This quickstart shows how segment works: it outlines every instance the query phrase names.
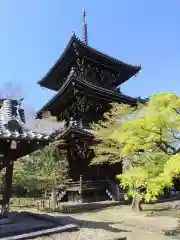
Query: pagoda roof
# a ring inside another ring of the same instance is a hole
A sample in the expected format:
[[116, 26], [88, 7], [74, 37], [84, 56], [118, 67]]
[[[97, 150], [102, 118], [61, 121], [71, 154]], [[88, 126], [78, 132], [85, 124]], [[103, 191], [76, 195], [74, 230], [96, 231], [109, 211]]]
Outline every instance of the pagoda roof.
[[57, 140], [62, 139], [66, 139], [69, 135], [73, 134], [77, 134], [85, 137], [85, 138], [89, 137], [87, 138], [91, 137], [89, 138], [94, 138], [94, 135], [92, 130], [80, 128], [75, 126], [70, 125], [68, 128], [65, 128], [60, 131], [56, 136], [55, 139]]
[[61, 129], [57, 135], [56, 135], [55, 139], [57, 143], [57, 146], [61, 148], [62, 149], [66, 149], [67, 146], [70, 146], [69, 143], [72, 142], [74, 143], [76, 138], [80, 138], [83, 141], [88, 139], [89, 145], [93, 146], [92, 145], [99, 143], [99, 140], [95, 139], [93, 130], [81, 128], [76, 126], [71, 125], [67, 128]]
[[[52, 116], [56, 116], [58, 110], [58, 114], [59, 113], [64, 110], [65, 106], [66, 106], [71, 103], [73, 95], [73, 92], [74, 88], [78, 86], [79, 87], [77, 88], [82, 90], [86, 96], [91, 96], [94, 94], [97, 98], [109, 101], [110, 102], [115, 102], [134, 105], [137, 105], [138, 102], [143, 103], [146, 101], [139, 98], [133, 98], [129, 96], [125, 95], [121, 93], [98, 86], [88, 81], [84, 80], [84, 78], [77, 76], [70, 76], [67, 80], [65, 84], [63, 85], [55, 96], [37, 112], [37, 118], [42, 118], [42, 113], [50, 111]], [[72, 82], [76, 82], [73, 85]]]
[[55, 91], [59, 90], [59, 83], [63, 82], [63, 78], [67, 75], [70, 70], [72, 66], [72, 62], [75, 61], [76, 55], [74, 49], [76, 48], [81, 55], [84, 56], [89, 59], [107, 67], [114, 70], [115, 71], [120, 73], [120, 77], [118, 77], [117, 81], [117, 86], [128, 80], [130, 78], [137, 73], [138, 73], [141, 68], [141, 66], [135, 66], [121, 61], [117, 59], [99, 51], [96, 49], [91, 47], [83, 42], [74, 34], [73, 35], [69, 41], [64, 51], [56, 62], [48, 72], [38, 83], [40, 86], [48, 88]]

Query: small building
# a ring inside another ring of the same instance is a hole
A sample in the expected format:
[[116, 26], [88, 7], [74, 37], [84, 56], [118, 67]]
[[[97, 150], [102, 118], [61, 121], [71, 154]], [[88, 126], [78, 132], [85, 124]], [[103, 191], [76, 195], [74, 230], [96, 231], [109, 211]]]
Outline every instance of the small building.
[[45, 146], [49, 144], [51, 140], [51, 135], [44, 134], [30, 129], [26, 124], [24, 110], [21, 106], [21, 99], [20, 101], [9, 99], [0, 99], [0, 173], [5, 167], [4, 188], [2, 199], [0, 199], [0, 218], [8, 217], [10, 199], [11, 195], [12, 185], [13, 170], [14, 162], [20, 158], [33, 152], [40, 148]]
[[64, 121], [64, 127], [55, 139], [61, 140], [59, 146], [59, 150], [65, 152], [69, 166], [69, 177], [72, 183], [67, 184], [65, 188], [59, 191], [58, 195], [60, 201], [77, 201], [84, 202], [97, 201], [109, 199], [116, 200], [120, 200], [120, 190], [116, 182], [116, 175], [121, 172], [121, 162], [110, 166], [107, 164], [100, 166], [88, 166], [94, 156], [94, 151], [89, 147], [97, 143], [90, 128], [90, 123], [103, 119], [103, 114], [108, 111], [112, 102], [134, 105], [144, 100], [134, 98], [126, 95], [121, 92], [118, 87], [140, 71], [141, 67], [128, 64], [99, 51], [88, 44], [88, 40], [86, 19], [84, 10], [83, 14], [82, 35], [82, 41], [74, 34], [73, 34], [66, 47], [58, 60], [45, 76], [37, 83], [41, 86], [56, 91], [56, 95], [37, 112], [37, 117], [41, 119], [45, 113], [49, 112], [51, 116], [55, 116], [58, 121]]

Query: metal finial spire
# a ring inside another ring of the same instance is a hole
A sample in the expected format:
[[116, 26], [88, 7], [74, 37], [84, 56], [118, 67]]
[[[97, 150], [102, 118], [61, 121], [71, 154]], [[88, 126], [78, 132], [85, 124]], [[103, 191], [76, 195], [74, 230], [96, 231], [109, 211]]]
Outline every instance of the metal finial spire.
[[86, 16], [86, 12], [84, 8], [83, 12], [83, 16], [82, 31], [82, 41], [86, 44], [88, 44], [87, 29]]

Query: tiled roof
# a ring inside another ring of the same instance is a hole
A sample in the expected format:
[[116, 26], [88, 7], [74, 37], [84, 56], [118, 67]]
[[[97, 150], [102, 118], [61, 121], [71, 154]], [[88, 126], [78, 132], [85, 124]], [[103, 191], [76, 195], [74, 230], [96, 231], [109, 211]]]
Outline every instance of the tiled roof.
[[46, 134], [39, 132], [37, 132], [29, 128], [28, 127], [25, 120], [25, 116], [24, 109], [21, 108], [21, 101], [14, 100], [8, 99], [0, 99], [0, 139], [4, 138], [5, 139], [26, 139], [31, 140], [35, 139], [40, 140], [47, 140], [51, 138], [51, 134]]
[[75, 125], [74, 124], [73, 122], [68, 128], [64, 128], [59, 131], [56, 136], [55, 139], [60, 139], [66, 136], [67, 135], [72, 132], [81, 134], [86, 135], [93, 137], [94, 137], [93, 131], [89, 129], [82, 128]]
[[[73, 47], [73, 43], [75, 43], [81, 48], [83, 48], [87, 52], [92, 53], [92, 54], [97, 56], [100, 62], [106, 61], [106, 64], [104, 65], [108, 65], [115, 69], [120, 72], [122, 71], [122, 68], [132, 72], [132, 75], [128, 77], [128, 79], [132, 76], [136, 74], [140, 71], [141, 67], [141, 65], [132, 65], [132, 64], [121, 61], [118, 59], [108, 55], [96, 49], [89, 46], [84, 43], [83, 43], [74, 33], [60, 57], [56, 62], [50, 69], [46, 75], [40, 80], [37, 82], [42, 86], [47, 87], [47, 85], [46, 85], [49, 80], [49, 78], [53, 71], [64, 61], [69, 61], [69, 58], [67, 58], [68, 53], [71, 52], [71, 51]], [[57, 90], [58, 89], [52, 88], [53, 90]], [[48, 88], [52, 89], [49, 87], [48, 87]], [[64, 68], [63, 66], [62, 69]]]
[[48, 103], [47, 103], [38, 111], [37, 116], [39, 117], [43, 111], [47, 111], [47, 107], [49, 110], [49, 108], [53, 103], [59, 99], [65, 90], [66, 89], [67, 89], [71, 82], [74, 81], [80, 85], [85, 87], [83, 88], [85, 89], [90, 88], [92, 92], [97, 92], [101, 93], [104, 97], [108, 99], [108, 97], [111, 98], [112, 102], [115, 100], [115, 101], [119, 102], [140, 103], [145, 103], [146, 101], [146, 100], [139, 98], [134, 98], [126, 95], [122, 93], [119, 93], [113, 90], [110, 90], [106, 88], [95, 85], [92, 83], [85, 80], [81, 77], [74, 75], [74, 73], [72, 69], [65, 83], [64, 84], [56, 94], [52, 97]]

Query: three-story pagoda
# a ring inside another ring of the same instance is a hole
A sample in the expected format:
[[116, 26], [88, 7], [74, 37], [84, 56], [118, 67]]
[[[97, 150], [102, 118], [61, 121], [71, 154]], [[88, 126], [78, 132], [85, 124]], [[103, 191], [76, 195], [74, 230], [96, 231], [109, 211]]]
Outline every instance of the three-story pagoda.
[[93, 48], [88, 45], [87, 27], [84, 10], [83, 14], [82, 41], [74, 33], [64, 51], [56, 63], [49, 71], [43, 79], [38, 82], [42, 87], [57, 91], [55, 96], [37, 113], [38, 118], [43, 118], [44, 112], [48, 112], [57, 118], [57, 121], [64, 121], [64, 127], [57, 137], [63, 141], [59, 148], [67, 151], [67, 158], [69, 165], [69, 176], [72, 180], [87, 183], [83, 193], [78, 193], [77, 188], [67, 188], [61, 196], [61, 199], [73, 201], [78, 198], [77, 194], [84, 195], [84, 201], [90, 198], [92, 202], [95, 198], [101, 200], [106, 194], [112, 199], [118, 196], [113, 197], [115, 177], [121, 169], [121, 164], [110, 166], [106, 165], [100, 166], [88, 166], [93, 157], [94, 152], [88, 147], [96, 142], [90, 129], [90, 124], [103, 118], [103, 114], [108, 110], [111, 102], [123, 103], [132, 105], [136, 105], [140, 99], [135, 99], [120, 92], [119, 86], [138, 73], [141, 68], [140, 66], [135, 66], [125, 63], [107, 55]]

